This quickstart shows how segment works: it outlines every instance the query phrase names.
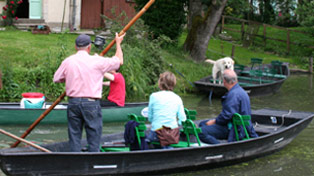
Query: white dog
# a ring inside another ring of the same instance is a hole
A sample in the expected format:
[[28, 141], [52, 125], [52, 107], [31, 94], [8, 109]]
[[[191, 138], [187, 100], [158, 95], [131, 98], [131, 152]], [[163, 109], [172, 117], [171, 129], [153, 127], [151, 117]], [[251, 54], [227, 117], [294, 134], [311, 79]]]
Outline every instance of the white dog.
[[215, 85], [217, 79], [219, 80], [219, 84], [222, 84], [222, 75], [225, 69], [230, 69], [234, 70], [234, 63], [233, 59], [229, 57], [224, 57], [226, 58], [222, 58], [215, 61], [210, 59], [206, 59], [205, 62], [213, 64], [212, 72], [213, 82]]

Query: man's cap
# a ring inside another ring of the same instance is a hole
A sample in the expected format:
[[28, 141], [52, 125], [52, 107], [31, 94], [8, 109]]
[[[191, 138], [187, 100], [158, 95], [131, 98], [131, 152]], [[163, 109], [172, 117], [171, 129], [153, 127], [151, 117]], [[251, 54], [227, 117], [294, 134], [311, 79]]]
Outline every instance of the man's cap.
[[77, 37], [75, 42], [77, 47], [83, 47], [87, 46], [91, 43], [91, 39], [90, 36], [89, 36], [85, 34], [82, 34]]

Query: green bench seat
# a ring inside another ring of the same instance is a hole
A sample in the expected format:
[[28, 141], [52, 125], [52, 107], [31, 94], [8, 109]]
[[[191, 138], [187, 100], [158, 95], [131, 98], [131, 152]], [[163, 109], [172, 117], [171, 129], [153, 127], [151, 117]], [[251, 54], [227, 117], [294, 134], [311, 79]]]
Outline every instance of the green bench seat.
[[242, 79], [243, 80], [254, 82], [267, 83], [271, 83], [276, 82], [274, 80], [270, 80], [258, 78], [250, 77], [238, 76], [239, 83]]

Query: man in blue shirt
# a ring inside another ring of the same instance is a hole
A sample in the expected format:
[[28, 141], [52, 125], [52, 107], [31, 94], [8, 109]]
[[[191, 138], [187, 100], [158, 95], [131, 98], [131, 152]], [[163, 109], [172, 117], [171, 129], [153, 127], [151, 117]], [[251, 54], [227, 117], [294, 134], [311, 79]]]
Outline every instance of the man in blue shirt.
[[[234, 130], [231, 126], [232, 117], [234, 113], [238, 113], [241, 115], [251, 115], [250, 100], [248, 94], [244, 90], [237, 82], [237, 76], [235, 72], [230, 69], [225, 69], [223, 75], [223, 80], [224, 86], [229, 90], [222, 98], [222, 112], [215, 119], [207, 120], [200, 122], [199, 126], [202, 130], [202, 132], [199, 136], [201, 141], [205, 143], [212, 144], [216, 144], [220, 143], [217, 139], [227, 139], [229, 142], [236, 141]], [[251, 123], [247, 130], [250, 136], [251, 137], [258, 137]], [[239, 135], [240, 139], [245, 135], [243, 130], [241, 130]]]

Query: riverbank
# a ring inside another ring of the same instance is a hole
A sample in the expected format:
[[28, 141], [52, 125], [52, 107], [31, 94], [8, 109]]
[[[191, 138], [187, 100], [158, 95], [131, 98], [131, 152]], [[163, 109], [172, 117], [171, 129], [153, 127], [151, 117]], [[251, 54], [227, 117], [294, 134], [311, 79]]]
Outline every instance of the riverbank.
[[[54, 33], [47, 35], [35, 35], [30, 32], [10, 29], [0, 32], [0, 68], [3, 73], [3, 89], [0, 90], [0, 102], [15, 102], [21, 100], [21, 93], [26, 92], [41, 92], [45, 94], [47, 101], [54, 101], [64, 92], [64, 85], [52, 83], [52, 78], [54, 73], [64, 58], [75, 53], [74, 45], [74, 41], [78, 34], [65, 33], [59, 34]], [[159, 74], [165, 70], [169, 70], [175, 73], [177, 77], [177, 85], [174, 92], [182, 94], [196, 91], [190, 83], [211, 74], [212, 64], [194, 62], [183, 50], [183, 44], [186, 37], [186, 31], [181, 35], [177, 44], [169, 44], [170, 41], [166, 38], [161, 38], [154, 41], [136, 37], [136, 31], [130, 30], [123, 44], [123, 48], [125, 59], [125, 64], [121, 67], [121, 71], [126, 80], [127, 101], [133, 101], [137, 99], [146, 100], [151, 93], [158, 90], [157, 83]], [[295, 62], [293, 58], [286, 58], [262, 52], [249, 50], [238, 45], [233, 49], [236, 51], [234, 56], [237, 64], [248, 65], [251, 58], [255, 57], [262, 58], [264, 63], [269, 63], [273, 60], [292, 63], [298, 68], [302, 68], [302, 65]], [[222, 57], [221, 44], [224, 44], [223, 54], [231, 56], [232, 44], [213, 37], [210, 41], [206, 55], [209, 58], [214, 60]], [[96, 54], [102, 52], [93, 46], [92, 54]], [[104, 87], [103, 97], [107, 97], [108, 89]], [[110, 56], [114, 54], [114, 49], [113, 47], [106, 56]], [[96, 36], [92, 36], [93, 41]]]

